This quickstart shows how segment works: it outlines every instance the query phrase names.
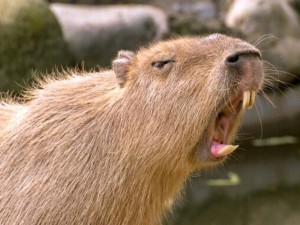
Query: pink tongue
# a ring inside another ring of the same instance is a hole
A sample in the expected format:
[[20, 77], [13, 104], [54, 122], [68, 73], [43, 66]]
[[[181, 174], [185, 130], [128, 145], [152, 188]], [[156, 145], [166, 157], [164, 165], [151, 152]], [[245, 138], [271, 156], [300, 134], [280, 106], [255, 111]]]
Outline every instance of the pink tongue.
[[214, 157], [223, 157], [224, 155], [222, 154], [222, 150], [229, 145], [221, 144], [219, 142], [213, 141], [212, 144], [211, 148], [211, 152]]

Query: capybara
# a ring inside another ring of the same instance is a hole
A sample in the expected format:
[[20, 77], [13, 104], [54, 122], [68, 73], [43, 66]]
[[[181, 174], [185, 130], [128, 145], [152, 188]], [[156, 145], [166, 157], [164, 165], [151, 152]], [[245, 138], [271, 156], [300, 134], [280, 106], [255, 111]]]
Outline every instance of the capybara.
[[158, 225], [170, 207], [170, 202], [178, 196], [185, 181], [193, 171], [205, 169], [222, 163], [237, 147], [232, 144], [243, 112], [253, 105], [256, 93], [261, 89], [263, 78], [263, 65], [260, 53], [256, 48], [242, 40], [219, 34], [203, 37], [185, 37], [156, 43], [135, 53], [128, 51], [120, 51], [118, 57], [112, 62], [112, 70], [85, 73], [73, 71], [66, 75], [45, 78], [24, 95], [24, 100], [2, 99], [0, 106], [0, 149], [1, 153], [0, 168], [0, 225], [34, 225], [38, 224], [65, 225]]

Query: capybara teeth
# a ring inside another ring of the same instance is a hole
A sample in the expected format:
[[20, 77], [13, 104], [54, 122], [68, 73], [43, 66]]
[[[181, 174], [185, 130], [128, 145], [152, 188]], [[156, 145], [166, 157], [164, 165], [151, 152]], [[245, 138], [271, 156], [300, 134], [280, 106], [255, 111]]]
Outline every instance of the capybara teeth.
[[256, 93], [255, 91], [245, 91], [243, 94], [243, 109], [251, 109], [253, 106], [255, 101]]
[[243, 109], [247, 109], [249, 107], [250, 95], [250, 91], [245, 91], [243, 94]]
[[218, 153], [218, 157], [220, 157], [228, 155], [235, 151], [239, 146], [240, 145], [227, 145], [227, 146], [221, 149]]
[[256, 92], [252, 90], [251, 93], [249, 104], [249, 105], [248, 109], [252, 108], [255, 102], [256, 94]]

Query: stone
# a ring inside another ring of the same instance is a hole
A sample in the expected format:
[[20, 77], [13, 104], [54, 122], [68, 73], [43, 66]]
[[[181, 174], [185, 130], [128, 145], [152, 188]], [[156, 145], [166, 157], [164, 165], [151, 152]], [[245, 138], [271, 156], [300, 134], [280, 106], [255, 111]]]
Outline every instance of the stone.
[[135, 51], [141, 46], [144, 46], [153, 41], [162, 40], [168, 33], [168, 28], [167, 17], [163, 11], [155, 7], [138, 5], [97, 6], [58, 4], [51, 4], [51, 9], [56, 16], [62, 28], [64, 36], [72, 52], [79, 63], [83, 61], [86, 67], [90, 68], [96, 65], [105, 66], [110, 66], [112, 60], [120, 49]]
[[[286, 0], [235, 0], [232, 4], [226, 15], [225, 21], [227, 26], [244, 34], [249, 42], [253, 43], [262, 50], [263, 58], [280, 70], [286, 71], [290, 73], [295, 73], [295, 75], [300, 75], [300, 64], [295, 61], [300, 58], [300, 24], [296, 13]], [[290, 83], [298, 79], [294, 76], [291, 76], [286, 73], [281, 73], [279, 77], [281, 81]]]
[[0, 91], [5, 91], [19, 90], [21, 86], [27, 86], [23, 83], [28, 83], [33, 72], [40, 74], [51, 71], [55, 66], [59, 68], [63, 65], [68, 65], [71, 61], [71, 57], [68, 53], [67, 47], [63, 39], [61, 30], [55, 18], [49, 9], [47, 3], [42, 0], [1, 0], [0, 3], [0, 63]]
[[225, 25], [220, 18], [219, 11], [216, 4], [212, 1], [206, 0], [207, 1], [193, 2], [179, 2], [174, 4], [171, 8], [169, 14], [169, 18], [170, 28], [173, 35], [188, 35], [193, 34], [197, 35], [201, 34], [202, 35], [214, 33], [221, 33], [232, 34], [230, 30]]
[[254, 41], [263, 34], [268, 33], [274, 35], [278, 37], [287, 36], [298, 36], [300, 33], [299, 25], [295, 11], [293, 10], [285, 0], [254, 0], [250, 1], [246, 0], [235, 0], [232, 4], [226, 16], [226, 24], [230, 27], [241, 30], [245, 34], [252, 40]]

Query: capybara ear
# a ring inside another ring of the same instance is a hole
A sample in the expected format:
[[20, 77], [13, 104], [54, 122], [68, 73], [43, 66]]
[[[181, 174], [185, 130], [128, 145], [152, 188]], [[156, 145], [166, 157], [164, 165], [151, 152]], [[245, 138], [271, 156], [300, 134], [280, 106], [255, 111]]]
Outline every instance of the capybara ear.
[[127, 80], [127, 75], [132, 59], [135, 55], [135, 53], [131, 51], [126, 51], [122, 50], [118, 52], [118, 55], [116, 59], [114, 61], [113, 59], [112, 67], [114, 72], [116, 76], [117, 81], [120, 87], [123, 87]]

